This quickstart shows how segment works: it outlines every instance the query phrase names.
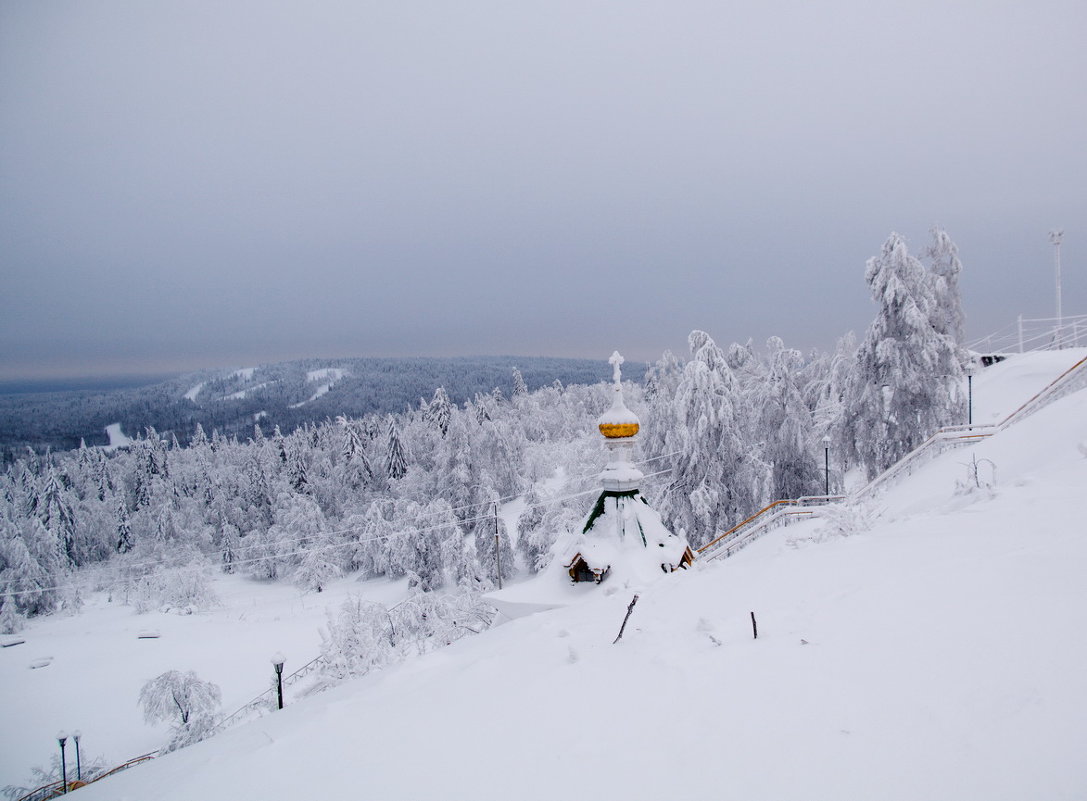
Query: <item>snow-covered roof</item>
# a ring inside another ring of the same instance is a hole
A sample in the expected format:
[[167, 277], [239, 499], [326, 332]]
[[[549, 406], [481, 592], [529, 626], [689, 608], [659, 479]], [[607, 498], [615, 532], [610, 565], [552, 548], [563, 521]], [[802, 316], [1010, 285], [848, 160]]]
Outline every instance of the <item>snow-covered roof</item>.
[[658, 512], [652, 508], [641, 494], [636, 490], [629, 493], [604, 492], [587, 520], [584, 532], [567, 544], [559, 560], [568, 570], [572, 570], [580, 558], [588, 569], [601, 578], [606, 574], [623, 582], [646, 583], [689, 563], [693, 557], [685, 539], [674, 534], [665, 527]]

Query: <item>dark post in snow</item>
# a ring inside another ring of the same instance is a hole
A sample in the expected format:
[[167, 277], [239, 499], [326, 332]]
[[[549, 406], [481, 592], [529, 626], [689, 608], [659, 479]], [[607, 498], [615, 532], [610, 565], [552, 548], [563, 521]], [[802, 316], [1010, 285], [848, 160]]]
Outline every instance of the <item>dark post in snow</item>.
[[67, 734], [62, 731], [58, 733], [57, 738], [61, 751], [62, 773], [62, 792], [67, 794], [68, 788], [66, 773], [66, 756], [65, 747], [67, 738]]
[[499, 522], [497, 505], [497, 501], [493, 502], [495, 527], [495, 553], [498, 590], [502, 590], [501, 564], [500, 559], [500, 545]]
[[636, 593], [629, 605], [619, 632], [612, 644], [616, 644], [622, 638], [627, 622], [639, 597]]
[[755, 615], [753, 611], [751, 611], [750, 614], [752, 624], [753, 634], [753, 638], [757, 639], [758, 634], [757, 633], [757, 625]]
[[831, 440], [830, 435], [825, 435], [822, 440], [824, 446], [825, 458], [825, 496], [829, 496], [829, 448]]
[[81, 768], [80, 745], [81, 732], [77, 729], [72, 735], [75, 743], [75, 747], [77, 764], [77, 781], [81, 781]]
[[967, 365], [965, 370], [967, 375], [968, 385], [968, 425], [972, 426], [972, 380], [975, 369], [973, 363]]
[[285, 661], [285, 657], [278, 651], [272, 658], [272, 662], [276, 673], [277, 681], [278, 705], [278, 709], [282, 710], [284, 705], [283, 698], [283, 686], [282, 677]]

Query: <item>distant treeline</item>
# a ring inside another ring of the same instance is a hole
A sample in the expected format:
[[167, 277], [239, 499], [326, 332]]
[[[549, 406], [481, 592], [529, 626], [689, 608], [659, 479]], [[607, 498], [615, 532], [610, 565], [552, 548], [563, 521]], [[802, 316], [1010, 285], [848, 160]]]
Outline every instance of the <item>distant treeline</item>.
[[[589, 384], [608, 379], [611, 368], [603, 361], [533, 357], [463, 357], [459, 358], [404, 358], [312, 359], [261, 366], [251, 371], [205, 371], [176, 377], [147, 386], [106, 390], [89, 389], [0, 395], [0, 453], [7, 464], [30, 448], [39, 454], [47, 449], [66, 450], [78, 447], [82, 438], [89, 445], [107, 445], [106, 425], [121, 423], [124, 433], [134, 437], [151, 426], [164, 436], [175, 435], [181, 444], [186, 444], [199, 422], [208, 433], [216, 429], [225, 435], [250, 436], [255, 423], [270, 431], [277, 425], [286, 434], [308, 423], [344, 416], [357, 418], [367, 414], [401, 412], [432, 396], [437, 387], [444, 387], [451, 401], [460, 405], [482, 393], [513, 394], [518, 374], [529, 391], [553, 384]], [[336, 381], [327, 374], [309, 377], [322, 371], [344, 371]], [[315, 397], [328, 384], [328, 391]]]

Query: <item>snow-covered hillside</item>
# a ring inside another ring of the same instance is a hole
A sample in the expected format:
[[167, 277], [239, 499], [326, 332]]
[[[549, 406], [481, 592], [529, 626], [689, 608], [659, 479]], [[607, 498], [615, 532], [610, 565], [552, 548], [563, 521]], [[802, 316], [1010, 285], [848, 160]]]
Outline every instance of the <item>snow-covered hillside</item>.
[[[1087, 555], [1079, 498], [1087, 482], [1087, 392], [1081, 390], [986, 441], [940, 456], [872, 502], [870, 527], [841, 537], [827, 518], [776, 530], [735, 556], [641, 587], [604, 583], [596, 596], [578, 605], [515, 620], [430, 655], [363, 677], [193, 746], [80, 790], [82, 799], [368, 798], [381, 799], [548, 799], [571, 793], [604, 798], [887, 799], [1072, 799], [1087, 796], [1087, 687], [1081, 679], [1087, 651], [1087, 599], [1082, 574]], [[0, 705], [6, 710], [0, 766], [11, 781], [48, 753], [56, 729], [81, 727], [89, 754], [100, 731], [118, 731], [116, 762], [141, 753], [151, 731], [139, 721], [134, 690], [110, 684], [145, 647], [170, 650], [154, 663], [140, 662], [145, 679], [169, 667], [188, 668], [223, 684], [226, 711], [264, 687], [270, 655], [286, 639], [315, 646], [319, 604], [362, 586], [340, 581], [323, 598], [233, 579], [219, 584], [226, 612], [204, 616], [141, 616], [92, 598], [83, 616], [36, 620], [20, 635], [27, 643], [0, 651]], [[975, 378], [975, 419], [983, 423], [1004, 416], [1073, 360], [1066, 351], [1057, 367], [1030, 367], [1033, 356], [996, 365]], [[635, 592], [641, 595], [621, 643], [611, 644]], [[32, 658], [56, 656], [47, 668], [27, 670]], [[140, 642], [137, 632], [158, 627], [161, 639]], [[385, 581], [366, 584], [392, 594], [403, 590]], [[976, 459], [981, 487], [967, 481]], [[758, 619], [758, 640], [752, 637], [750, 613]]]

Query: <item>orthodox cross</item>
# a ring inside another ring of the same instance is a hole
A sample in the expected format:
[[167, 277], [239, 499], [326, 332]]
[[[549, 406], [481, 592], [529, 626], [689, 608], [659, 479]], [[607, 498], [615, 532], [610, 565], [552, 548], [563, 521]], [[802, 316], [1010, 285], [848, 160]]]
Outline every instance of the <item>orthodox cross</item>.
[[618, 351], [615, 351], [609, 359], [609, 363], [613, 365], [613, 379], [617, 388], [621, 386], [621, 373], [620, 366], [624, 363], [625, 359], [620, 355]]

